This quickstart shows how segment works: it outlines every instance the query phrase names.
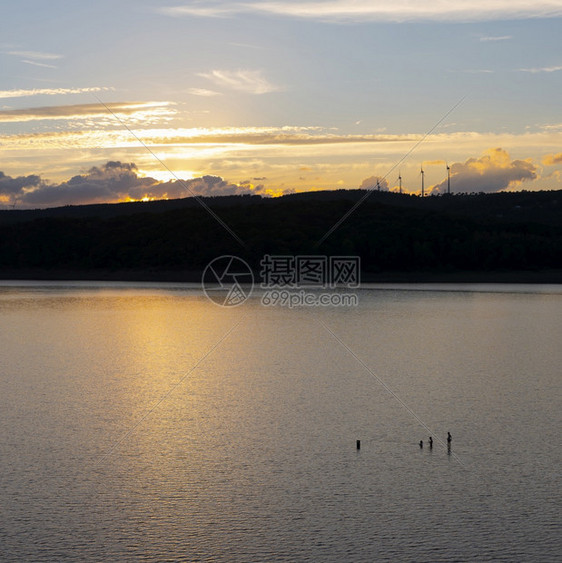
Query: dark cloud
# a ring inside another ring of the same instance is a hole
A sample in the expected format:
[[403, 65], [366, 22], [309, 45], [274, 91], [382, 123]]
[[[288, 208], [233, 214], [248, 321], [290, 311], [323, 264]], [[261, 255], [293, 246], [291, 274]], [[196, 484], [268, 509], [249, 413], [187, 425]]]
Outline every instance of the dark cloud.
[[110, 161], [101, 167], [92, 167], [86, 174], [74, 176], [67, 181], [60, 184], [41, 184], [37, 189], [25, 192], [20, 199], [21, 203], [37, 205], [59, 205], [118, 201], [126, 199], [130, 192], [141, 188], [148, 189], [157, 181], [152, 178], [138, 177], [136, 167], [133, 163], [123, 163], [116, 161]]
[[[500, 148], [488, 150], [481, 158], [471, 158], [462, 163], [455, 163], [451, 165], [451, 191], [455, 193], [463, 193], [482, 192], [491, 193], [514, 187], [524, 181], [537, 179], [537, 167], [529, 161], [517, 160], [512, 160], [507, 152]], [[447, 178], [430, 189], [430, 193], [447, 193]]]
[[41, 182], [40, 177], [36, 175], [22, 176], [14, 178], [6, 175], [0, 171], [0, 195], [6, 195], [15, 197], [25, 189], [39, 186]]
[[37, 207], [115, 202], [131, 200], [177, 198], [192, 196], [216, 196], [263, 193], [263, 186], [254, 186], [248, 182], [243, 184], [232, 184], [217, 176], [208, 175], [193, 179], [162, 182], [150, 177], [140, 177], [135, 164], [116, 161], [109, 161], [101, 167], [92, 167], [85, 174], [77, 175], [59, 184], [49, 184], [36, 175], [16, 178], [11, 178], [0, 171], [0, 195], [7, 195], [11, 201], [15, 201], [26, 207]]

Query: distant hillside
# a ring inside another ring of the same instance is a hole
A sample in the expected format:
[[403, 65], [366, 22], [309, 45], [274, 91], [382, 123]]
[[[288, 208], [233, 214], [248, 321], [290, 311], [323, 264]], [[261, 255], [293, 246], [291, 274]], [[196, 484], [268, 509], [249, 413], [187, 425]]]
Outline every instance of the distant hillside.
[[76, 206], [44, 210], [0, 212], [0, 277], [96, 277], [150, 278], [164, 272], [171, 277], [182, 272], [199, 272], [216, 256], [231, 254], [246, 258], [258, 272], [260, 258], [265, 254], [305, 254], [360, 255], [364, 272], [378, 274], [389, 272], [408, 274], [414, 272], [434, 273], [562, 270], [562, 191], [553, 191], [419, 197], [386, 192], [374, 192], [319, 246], [318, 241], [367, 193], [361, 190], [340, 190], [297, 194], [271, 199], [254, 196], [232, 196], [221, 198], [205, 198], [204, 202], [246, 243], [243, 248], [195, 199], [106, 205]]

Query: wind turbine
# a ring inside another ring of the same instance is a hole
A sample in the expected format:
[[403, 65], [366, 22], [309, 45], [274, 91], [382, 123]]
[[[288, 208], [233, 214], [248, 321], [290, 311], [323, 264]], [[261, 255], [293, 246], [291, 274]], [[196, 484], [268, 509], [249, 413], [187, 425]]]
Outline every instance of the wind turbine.
[[447, 162], [446, 166], [447, 172], [447, 194], [450, 195], [450, 168]]
[[421, 196], [423, 199], [424, 195], [424, 178], [423, 161], [420, 168], [421, 180]]
[[379, 180], [377, 178], [377, 191], [380, 191], [381, 189]]
[[401, 195], [402, 191], [402, 179], [400, 171], [399, 172], [398, 180], [399, 182], [399, 192]]

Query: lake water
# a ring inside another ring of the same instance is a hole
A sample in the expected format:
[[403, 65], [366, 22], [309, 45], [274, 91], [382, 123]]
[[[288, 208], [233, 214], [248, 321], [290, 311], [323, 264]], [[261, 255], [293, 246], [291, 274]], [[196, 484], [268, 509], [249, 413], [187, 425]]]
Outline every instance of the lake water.
[[[381, 286], [360, 289], [357, 308], [263, 307], [258, 296], [238, 308], [221, 308], [208, 301], [197, 288], [169, 284], [1, 283], [0, 293], [0, 560], [14, 561], [556, 561], [562, 553], [560, 517], [562, 322], [561, 286]], [[450, 453], [445, 443], [448, 430], [453, 436]], [[431, 451], [427, 443], [430, 431], [435, 441]]]

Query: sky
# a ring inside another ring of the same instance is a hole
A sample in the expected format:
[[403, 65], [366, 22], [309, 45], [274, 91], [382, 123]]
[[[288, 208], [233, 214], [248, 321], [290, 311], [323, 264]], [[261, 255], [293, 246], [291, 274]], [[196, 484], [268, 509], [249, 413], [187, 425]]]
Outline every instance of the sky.
[[99, 0], [90, 3], [67, 0], [3, 0], [0, 9], [0, 208], [21, 208], [241, 193], [275, 196], [300, 191], [367, 187], [420, 193], [422, 167], [426, 195], [445, 192], [449, 165], [452, 192], [495, 192], [505, 190], [562, 189], [562, 0], [308, 0], [235, 1], [217, 0]]

